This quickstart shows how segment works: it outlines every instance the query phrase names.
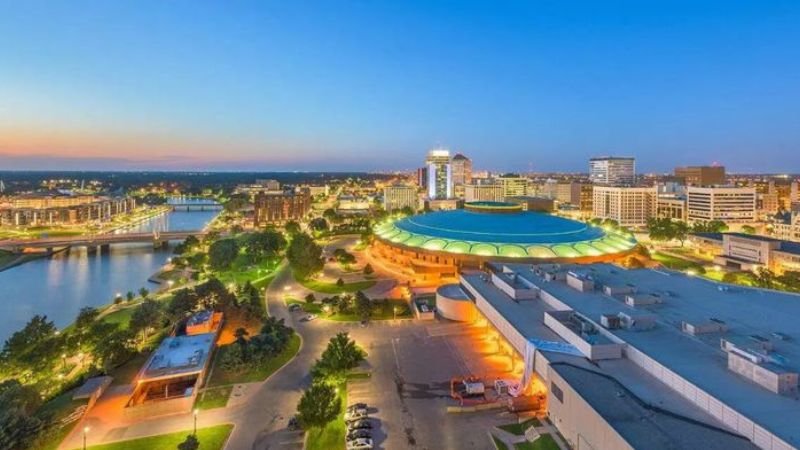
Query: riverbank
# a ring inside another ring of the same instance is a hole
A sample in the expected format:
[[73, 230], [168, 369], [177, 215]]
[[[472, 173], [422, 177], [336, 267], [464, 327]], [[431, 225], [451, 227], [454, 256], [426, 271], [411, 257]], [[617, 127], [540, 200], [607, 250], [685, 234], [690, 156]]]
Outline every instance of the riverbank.
[[46, 257], [53, 254], [53, 253], [40, 252], [36, 253], [16, 254], [6, 251], [0, 250], [0, 272], [16, 267], [30, 261]]

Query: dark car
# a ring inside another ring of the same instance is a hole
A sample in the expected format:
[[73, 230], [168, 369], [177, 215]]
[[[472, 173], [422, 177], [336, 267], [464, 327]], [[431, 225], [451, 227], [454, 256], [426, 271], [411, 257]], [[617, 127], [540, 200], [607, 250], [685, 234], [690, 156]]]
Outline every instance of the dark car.
[[348, 433], [347, 436], [346, 440], [350, 441], [351, 440], [367, 438], [371, 438], [371, 432], [367, 429], [357, 429]]
[[296, 416], [294, 416], [289, 419], [287, 428], [292, 431], [300, 429], [300, 425], [298, 420]]
[[373, 426], [371, 422], [367, 419], [361, 419], [348, 424], [348, 431], [351, 432], [354, 430], [371, 429]]

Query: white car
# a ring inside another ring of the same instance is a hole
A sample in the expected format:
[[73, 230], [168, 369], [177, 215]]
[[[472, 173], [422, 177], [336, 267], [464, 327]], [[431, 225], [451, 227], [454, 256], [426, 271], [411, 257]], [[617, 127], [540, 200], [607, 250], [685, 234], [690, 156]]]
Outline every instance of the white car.
[[347, 450], [371, 450], [373, 447], [373, 443], [372, 439], [368, 438], [362, 438], [347, 442], [346, 446]]
[[366, 411], [347, 411], [345, 414], [345, 421], [347, 422], [351, 422], [356, 421], [362, 419], [368, 418], [368, 415]]
[[304, 318], [306, 322], [307, 321], [312, 321], [318, 318], [316, 314], [309, 314]]

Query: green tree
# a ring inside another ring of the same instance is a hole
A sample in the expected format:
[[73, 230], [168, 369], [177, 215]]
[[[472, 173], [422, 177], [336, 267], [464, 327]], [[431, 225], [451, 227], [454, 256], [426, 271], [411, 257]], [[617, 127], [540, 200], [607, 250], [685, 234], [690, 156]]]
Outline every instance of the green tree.
[[329, 222], [334, 224], [340, 222], [340, 217], [333, 208], [329, 208], [325, 210], [324, 209], [322, 216], [323, 218]]
[[167, 308], [167, 314], [172, 321], [177, 321], [185, 317], [191, 313], [197, 310], [198, 306], [199, 298], [193, 289], [184, 288], [174, 293]]
[[301, 230], [300, 224], [298, 222], [294, 221], [288, 221], [284, 226], [284, 230], [288, 235], [293, 236], [300, 234]]
[[322, 217], [317, 218], [313, 219], [309, 222], [309, 227], [314, 231], [319, 232], [328, 231], [329, 227], [328, 223], [326, 219]]
[[404, 207], [400, 209], [400, 214], [401, 214], [405, 216], [410, 216], [415, 214], [415, 210], [412, 207], [408, 206], [404, 206]]
[[741, 231], [744, 233], [749, 234], [755, 234], [756, 232], [755, 228], [752, 226], [748, 225], [744, 225], [741, 227]]
[[287, 250], [286, 256], [293, 271], [296, 277], [303, 280], [320, 271], [324, 267], [324, 262], [321, 257], [322, 253], [322, 248], [314, 242], [312, 238], [306, 234], [298, 234], [292, 240]]
[[304, 428], [317, 427], [323, 427], [337, 417], [341, 408], [341, 402], [333, 387], [324, 383], [314, 383], [308, 390], [304, 392], [298, 404], [297, 409], [298, 413], [297, 417], [299, 422]]
[[336, 282], [336, 286], [340, 288], [344, 287], [345, 284], [343, 279], [342, 278], [338, 278]]
[[366, 320], [370, 318], [374, 306], [372, 301], [362, 292], [358, 291], [355, 295], [355, 308], [356, 312], [362, 320]]
[[86, 306], [81, 308], [75, 321], [75, 327], [78, 332], [83, 333], [88, 330], [92, 323], [96, 320], [100, 313], [96, 308], [90, 306]]
[[197, 450], [201, 447], [199, 441], [195, 435], [191, 434], [186, 436], [186, 438], [183, 442], [179, 443], [177, 447], [178, 450]]
[[312, 293], [310, 293], [305, 296], [305, 302], [308, 304], [312, 304], [316, 302], [316, 298], [314, 294]]
[[133, 291], [128, 291], [126, 294], [126, 300], [129, 302], [131, 302], [135, 299], [135, 295]]
[[142, 333], [142, 338], [141, 342], [144, 343], [148, 330], [158, 326], [163, 316], [163, 312], [159, 303], [151, 299], [147, 299], [135, 309], [130, 318], [129, 326], [132, 331]]
[[135, 346], [136, 332], [130, 328], [126, 329], [121, 328], [116, 324], [100, 321], [95, 323], [92, 331], [93, 343], [93, 350], [92, 354], [98, 366], [107, 372], [133, 356], [135, 352]]
[[272, 230], [267, 231], [251, 233], [246, 238], [244, 242], [244, 251], [249, 260], [254, 263], [269, 258], [274, 258], [286, 247], [286, 241], [282, 233]]
[[672, 221], [672, 230], [673, 238], [679, 240], [682, 248], [689, 233], [689, 227], [687, 223], [682, 221]]
[[210, 267], [215, 270], [224, 270], [230, 267], [236, 258], [239, 252], [239, 248], [238, 245], [234, 239], [225, 239], [212, 242], [208, 254]]
[[224, 204], [224, 208], [226, 212], [232, 213], [240, 211], [246, 207], [247, 207], [250, 202], [249, 200], [249, 196], [245, 194], [233, 194]]
[[374, 274], [374, 269], [372, 267], [368, 262], [364, 267], [363, 269], [363, 273], [366, 275], [371, 275], [373, 272]]
[[13, 378], [0, 383], [0, 425], [0, 448], [7, 449], [18, 449], [29, 448], [35, 438], [42, 430], [44, 423], [34, 413], [41, 404], [41, 398], [38, 392], [31, 387], [25, 386]]
[[147, 299], [149, 294], [149, 290], [147, 288], [143, 287], [141, 287], [138, 292], [139, 292], [139, 294], [143, 299]]
[[356, 345], [347, 332], [340, 332], [331, 338], [326, 348], [312, 369], [312, 374], [316, 377], [343, 377], [347, 371], [356, 367], [364, 358], [364, 353]]
[[759, 267], [755, 272], [755, 282], [758, 287], [765, 288], [773, 288], [775, 283], [776, 276], [772, 271], [768, 269], [763, 267]]
[[37, 314], [32, 317], [23, 329], [14, 333], [5, 342], [2, 353], [2, 359], [7, 360], [14, 360], [21, 361], [29, 351], [43, 343], [50, 338], [54, 336], [56, 328], [52, 321], [48, 321], [46, 316]]

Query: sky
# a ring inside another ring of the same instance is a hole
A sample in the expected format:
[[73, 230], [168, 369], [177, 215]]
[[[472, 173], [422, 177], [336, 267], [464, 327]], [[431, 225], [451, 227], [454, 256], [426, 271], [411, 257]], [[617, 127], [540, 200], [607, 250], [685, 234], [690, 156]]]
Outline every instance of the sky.
[[588, 157], [606, 155], [635, 156], [638, 171], [669, 172], [675, 165], [720, 163], [733, 172], [800, 172], [800, 1], [535, 1], [508, 2], [434, 1], [164, 1], [0, 0], [0, 169], [175, 170], [393, 170], [421, 166], [427, 149], [440, 145], [471, 157], [476, 168], [507, 171], [587, 171]]

